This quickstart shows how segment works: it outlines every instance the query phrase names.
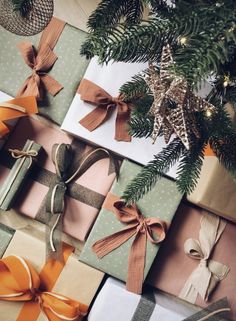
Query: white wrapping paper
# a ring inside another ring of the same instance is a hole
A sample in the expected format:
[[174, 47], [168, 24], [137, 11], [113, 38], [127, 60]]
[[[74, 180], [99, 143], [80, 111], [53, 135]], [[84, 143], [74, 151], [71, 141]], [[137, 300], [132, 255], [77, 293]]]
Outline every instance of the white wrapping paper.
[[[141, 296], [127, 291], [123, 283], [117, 280], [109, 277], [101, 290], [98, 295], [93, 305], [88, 317], [88, 321], [131, 321], [138, 305], [140, 300]], [[181, 321], [186, 317], [192, 314], [197, 311], [179, 303], [171, 302], [171, 299], [166, 297], [160, 293], [155, 290], [155, 296], [156, 304], [152, 314], [149, 320], [142, 320], [145, 321]]]
[[[1, 91], [0, 92], [0, 102], [4, 102], [8, 100], [12, 99], [12, 97], [5, 93]], [[0, 150], [5, 142], [6, 138], [6, 137], [2, 138], [0, 138]], [[15, 125], [17, 120], [10, 120], [12, 121], [8, 121], [7, 123], [12, 126], [14, 126]]]
[[[143, 165], [147, 164], [151, 160], [153, 159], [153, 155], [158, 154], [165, 145], [163, 137], [158, 138], [155, 144], [152, 144], [151, 138], [132, 138], [132, 142], [119, 142], [114, 139], [115, 131], [115, 127], [116, 111], [111, 113], [111, 117], [95, 130], [91, 132], [79, 124], [79, 121], [90, 112], [95, 109], [94, 105], [89, 104], [82, 101], [79, 94], [77, 93], [74, 98], [67, 114], [61, 128], [66, 131], [83, 139], [111, 150], [122, 156], [126, 157]], [[112, 96], [115, 97], [119, 95], [119, 89], [125, 82], [130, 81], [132, 77], [148, 67], [146, 63], [136, 63], [110, 62], [106, 65], [99, 65], [96, 58], [93, 58], [90, 63], [84, 76], [87, 79], [100, 86]], [[174, 178], [176, 177], [176, 165], [168, 173], [168, 175]]]

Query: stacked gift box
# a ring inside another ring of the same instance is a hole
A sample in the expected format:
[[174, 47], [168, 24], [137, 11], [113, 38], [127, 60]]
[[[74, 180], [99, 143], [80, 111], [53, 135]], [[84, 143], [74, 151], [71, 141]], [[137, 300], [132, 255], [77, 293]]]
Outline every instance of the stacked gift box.
[[[29, 43], [19, 44], [23, 39], [2, 29], [0, 31], [2, 42], [9, 44], [0, 48], [0, 55], [6, 60], [3, 66], [4, 81], [0, 84], [0, 120], [9, 129], [0, 148], [0, 199], [1, 217], [0, 234], [1, 238], [0, 251], [1, 260], [0, 311], [4, 321], [23, 320], [31, 321], [42, 320], [44, 315], [50, 320], [82, 320], [87, 313], [89, 321], [123, 320], [142, 321], [204, 320], [208, 314], [212, 320], [236, 319], [235, 283], [236, 261], [234, 252], [236, 183], [223, 169], [210, 149], [206, 149], [202, 172], [196, 189], [188, 198], [189, 203], [183, 200], [176, 183], [176, 167], [171, 168], [165, 177], [158, 180], [151, 191], [135, 204], [128, 206], [121, 199], [126, 187], [148, 161], [165, 146], [162, 136], [154, 146], [150, 139], [131, 138], [127, 130], [132, 107], [119, 94], [119, 88], [134, 75], [147, 68], [147, 64], [135, 63], [109, 63], [105, 66], [100, 66], [96, 57], [89, 62], [78, 55], [85, 33], [54, 18], [43, 33], [25, 39], [36, 47], [34, 66], [27, 53], [31, 48]], [[42, 77], [39, 61], [45, 39], [49, 40], [50, 53], [53, 61]], [[37, 113], [36, 98], [40, 114], [62, 127], [53, 126], [32, 117], [21, 117]], [[36, 70], [44, 85], [36, 89], [32, 84], [35, 80], [31, 69]], [[27, 109], [8, 116], [9, 104]], [[14, 56], [14, 66], [8, 66], [8, 56]], [[24, 223], [17, 225], [16, 218]], [[64, 243], [66, 233], [68, 244]], [[101, 99], [105, 105], [101, 107]]]

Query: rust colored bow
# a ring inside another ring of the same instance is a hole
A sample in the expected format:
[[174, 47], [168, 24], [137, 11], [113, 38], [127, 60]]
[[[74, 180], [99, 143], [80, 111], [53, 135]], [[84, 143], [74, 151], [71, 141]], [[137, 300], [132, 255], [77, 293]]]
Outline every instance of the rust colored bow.
[[[63, 321], [82, 320], [82, 318], [87, 312], [88, 307], [85, 305], [61, 295], [52, 292], [42, 291], [40, 289], [41, 280], [39, 275], [32, 266], [31, 264], [22, 258], [17, 256], [9, 256], [0, 260], [0, 300], [20, 302], [32, 302], [32, 311], [29, 306], [28, 313], [35, 313], [34, 308], [35, 302], [39, 305], [42, 312], [49, 321]], [[36, 312], [35, 319], [38, 318]]]
[[119, 247], [133, 236], [134, 238], [129, 255], [128, 266], [128, 274], [126, 283], [126, 287], [129, 291], [140, 294], [142, 293], [142, 287], [144, 276], [146, 253], [146, 244], [148, 239], [152, 244], [157, 244], [164, 240], [166, 235], [167, 223], [157, 218], [145, 218], [135, 204], [129, 207], [126, 207], [124, 201], [116, 201], [114, 204], [114, 212], [118, 220], [123, 223], [127, 224], [129, 225], [122, 230], [104, 238], [96, 242], [92, 247], [93, 250], [100, 259]]
[[29, 42], [23, 42], [18, 44], [18, 47], [25, 62], [32, 70], [31, 75], [27, 78], [22, 87], [18, 92], [17, 96], [35, 96], [38, 100], [42, 99], [42, 92], [45, 88], [51, 95], [55, 96], [63, 87], [63, 86], [47, 73], [53, 66], [56, 61], [58, 57], [53, 51], [53, 49], [57, 42], [64, 27], [65, 23], [59, 19], [53, 18], [47, 27], [42, 34], [37, 53], [33, 45]]
[[97, 107], [91, 112], [83, 118], [81, 119], [79, 123], [90, 131], [94, 130], [107, 120], [110, 112], [116, 108], [117, 108], [117, 113], [115, 129], [115, 139], [118, 141], [124, 141], [129, 142], [131, 141], [131, 137], [128, 132], [128, 122], [130, 118], [130, 105], [123, 100], [121, 94], [117, 97], [113, 97], [100, 87], [94, 83], [86, 79], [83, 79], [80, 84], [77, 92], [81, 95], [81, 99], [89, 103], [96, 105]]

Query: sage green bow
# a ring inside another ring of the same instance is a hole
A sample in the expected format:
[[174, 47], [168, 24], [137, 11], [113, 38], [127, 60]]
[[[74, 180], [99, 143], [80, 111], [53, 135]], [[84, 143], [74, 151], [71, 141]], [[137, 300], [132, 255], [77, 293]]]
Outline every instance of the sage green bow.
[[[73, 181], [78, 178], [90, 168], [93, 164], [102, 159], [109, 157], [110, 159], [109, 174], [115, 171], [118, 176], [118, 164], [108, 151], [102, 148], [98, 148], [90, 152], [84, 157], [75, 171], [71, 175], [70, 173], [73, 166], [75, 156], [74, 151], [71, 145], [67, 144], [54, 144], [52, 151], [52, 158], [56, 171], [56, 178], [51, 184], [48, 193], [46, 197], [46, 212], [53, 216], [57, 215], [56, 219], [54, 218], [53, 223], [49, 228], [49, 241], [47, 238], [47, 247], [50, 257], [52, 254], [52, 252], [59, 252], [56, 256], [60, 256], [60, 247], [58, 250], [55, 244], [55, 240], [54, 231], [58, 228], [60, 223], [62, 224], [62, 216], [64, 212], [65, 206], [65, 195], [68, 185]], [[60, 246], [61, 242], [61, 235], [57, 241]]]

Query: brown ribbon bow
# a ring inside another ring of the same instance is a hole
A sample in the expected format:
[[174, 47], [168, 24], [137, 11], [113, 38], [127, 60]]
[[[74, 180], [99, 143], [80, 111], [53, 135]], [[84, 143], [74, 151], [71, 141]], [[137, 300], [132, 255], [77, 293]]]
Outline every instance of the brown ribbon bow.
[[123, 229], [96, 242], [92, 247], [93, 250], [100, 259], [119, 247], [133, 236], [134, 238], [129, 255], [128, 266], [128, 272], [126, 284], [127, 290], [136, 293], [141, 294], [144, 275], [146, 252], [146, 244], [148, 239], [152, 244], [157, 244], [164, 240], [166, 235], [167, 223], [157, 218], [145, 218], [135, 204], [129, 207], [126, 207], [124, 201], [115, 201], [113, 207], [114, 213], [119, 221], [129, 225]]
[[115, 139], [118, 141], [124, 141], [129, 142], [131, 141], [131, 137], [128, 132], [128, 122], [130, 118], [130, 104], [122, 100], [122, 94], [117, 97], [113, 97], [100, 87], [94, 83], [84, 78], [81, 82], [77, 92], [80, 94], [82, 100], [89, 103], [96, 105], [97, 107], [91, 112], [83, 118], [81, 119], [79, 123], [90, 131], [94, 130], [107, 120], [110, 111], [117, 108], [117, 113], [115, 131]]
[[57, 59], [57, 55], [53, 52], [53, 48], [54, 48], [63, 30], [65, 23], [57, 18], [53, 18], [47, 27], [42, 34], [37, 53], [33, 46], [30, 42], [23, 42], [18, 44], [18, 47], [25, 62], [32, 70], [32, 74], [28, 77], [19, 91], [17, 96], [35, 96], [38, 100], [42, 99], [42, 90], [43, 88], [50, 92], [54, 96], [64, 87], [47, 73], [53, 66]]

